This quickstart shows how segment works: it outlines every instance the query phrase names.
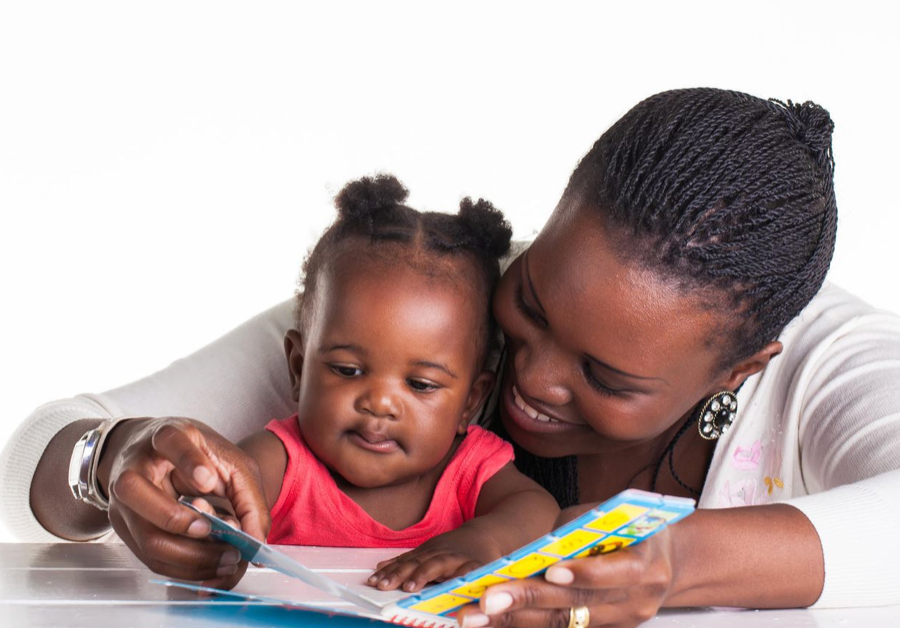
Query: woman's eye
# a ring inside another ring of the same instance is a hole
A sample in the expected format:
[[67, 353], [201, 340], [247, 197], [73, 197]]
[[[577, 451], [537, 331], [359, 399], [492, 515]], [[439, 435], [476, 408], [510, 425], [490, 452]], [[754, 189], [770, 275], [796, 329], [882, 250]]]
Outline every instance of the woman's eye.
[[440, 387], [435, 384], [422, 380], [410, 379], [407, 384], [414, 390], [420, 392], [429, 392], [435, 390]]
[[622, 396], [626, 391], [609, 387], [595, 377], [588, 361], [586, 359], [583, 365], [583, 374], [587, 383], [601, 394], [609, 396]]
[[525, 302], [522, 284], [520, 283], [516, 289], [515, 302], [517, 309], [525, 316], [540, 326], [545, 327], [549, 324], [546, 319], [533, 309]]
[[331, 365], [330, 367], [332, 371], [341, 376], [346, 378], [350, 378], [358, 376], [363, 373], [362, 369], [357, 367], [342, 365]]

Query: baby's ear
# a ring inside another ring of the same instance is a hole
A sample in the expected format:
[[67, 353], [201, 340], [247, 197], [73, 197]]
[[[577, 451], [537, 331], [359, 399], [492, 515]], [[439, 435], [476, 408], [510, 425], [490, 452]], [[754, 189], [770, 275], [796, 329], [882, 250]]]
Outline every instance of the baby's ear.
[[473, 419], [477, 417], [487, 399], [494, 387], [496, 380], [496, 374], [489, 370], [485, 370], [480, 373], [471, 386], [469, 394], [458, 428], [458, 433], [462, 435], [466, 433], [468, 425]]
[[300, 382], [302, 373], [305, 349], [303, 338], [301, 333], [295, 329], [289, 329], [284, 336], [284, 348], [289, 370], [291, 385], [292, 397], [295, 402], [299, 401]]

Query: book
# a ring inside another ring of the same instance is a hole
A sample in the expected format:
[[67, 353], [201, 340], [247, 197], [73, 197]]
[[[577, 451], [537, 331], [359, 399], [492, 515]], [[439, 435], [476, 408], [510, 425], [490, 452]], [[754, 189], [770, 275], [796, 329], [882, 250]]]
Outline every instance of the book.
[[215, 516], [197, 509], [187, 499], [182, 502], [209, 520], [212, 527], [211, 537], [235, 546], [244, 560], [272, 569], [310, 585], [336, 598], [335, 605], [308, 604], [298, 601], [209, 588], [181, 582], [155, 580], [160, 584], [202, 591], [259, 602], [312, 611], [374, 619], [389, 623], [420, 628], [458, 628], [455, 613], [465, 605], [476, 603], [490, 586], [507, 581], [537, 576], [557, 562], [605, 554], [639, 543], [692, 513], [695, 507], [695, 500], [632, 489], [628, 489], [546, 535], [499, 559], [472, 571], [464, 576], [427, 587], [416, 593], [399, 595], [394, 599], [385, 602], [383, 592], [344, 585], [298, 562], [272, 546], [257, 540]]

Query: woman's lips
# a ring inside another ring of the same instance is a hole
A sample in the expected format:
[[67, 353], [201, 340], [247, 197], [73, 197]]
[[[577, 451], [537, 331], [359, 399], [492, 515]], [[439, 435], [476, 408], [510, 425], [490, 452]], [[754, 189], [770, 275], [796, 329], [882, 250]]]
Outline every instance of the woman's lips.
[[352, 443], [363, 449], [377, 453], [391, 453], [399, 451], [400, 447], [396, 440], [389, 439], [381, 435], [355, 431], [351, 431], [348, 436]]
[[552, 418], [540, 412], [528, 405], [518, 392], [515, 385], [510, 385], [504, 396], [504, 403], [507, 414], [516, 426], [528, 432], [548, 434], [569, 431], [582, 426]]

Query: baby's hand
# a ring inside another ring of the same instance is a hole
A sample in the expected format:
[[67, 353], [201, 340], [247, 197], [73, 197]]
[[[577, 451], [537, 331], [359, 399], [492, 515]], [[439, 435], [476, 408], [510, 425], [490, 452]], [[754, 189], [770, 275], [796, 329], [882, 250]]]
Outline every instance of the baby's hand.
[[426, 542], [415, 549], [388, 560], [378, 563], [376, 570], [366, 583], [381, 590], [390, 590], [400, 588], [408, 592], [418, 591], [431, 581], [443, 581], [464, 575], [470, 571], [500, 557], [500, 552], [477, 531], [461, 528], [436, 537]]

